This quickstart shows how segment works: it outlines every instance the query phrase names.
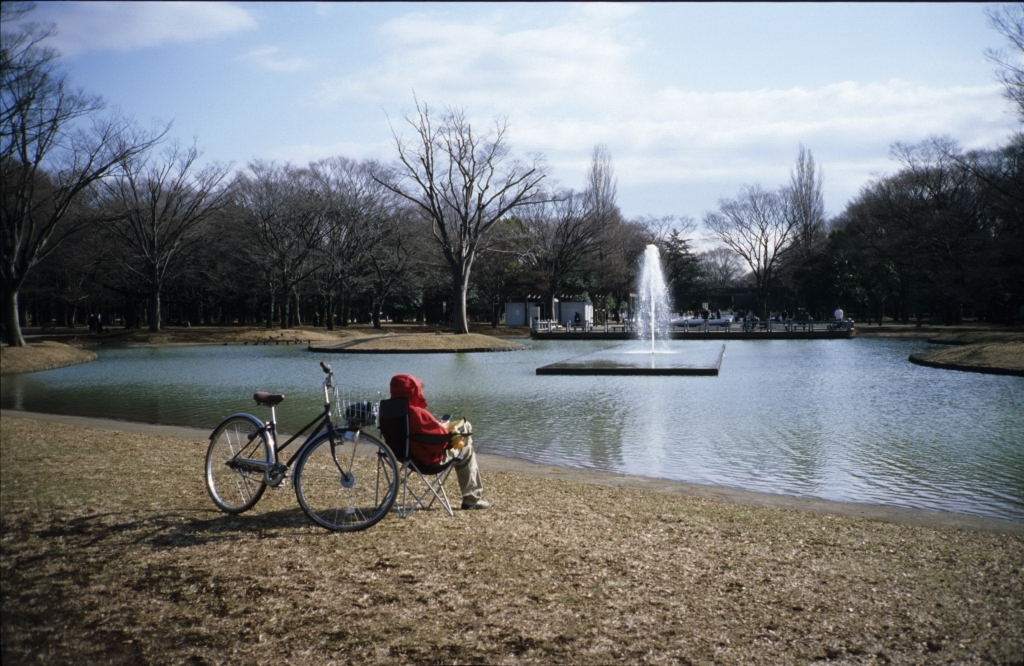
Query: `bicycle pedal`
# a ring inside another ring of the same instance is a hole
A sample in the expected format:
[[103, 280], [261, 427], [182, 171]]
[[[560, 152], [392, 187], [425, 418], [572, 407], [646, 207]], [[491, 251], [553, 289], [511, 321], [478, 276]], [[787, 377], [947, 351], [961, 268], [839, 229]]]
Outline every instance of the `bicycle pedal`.
[[285, 475], [277, 476], [276, 475], [270, 477], [267, 481], [268, 485], [273, 488], [284, 488], [288, 486], [289, 481], [289, 477]]
[[276, 488], [286, 487], [288, 482], [287, 466], [280, 464], [276, 464], [267, 474], [266, 481], [269, 486]]

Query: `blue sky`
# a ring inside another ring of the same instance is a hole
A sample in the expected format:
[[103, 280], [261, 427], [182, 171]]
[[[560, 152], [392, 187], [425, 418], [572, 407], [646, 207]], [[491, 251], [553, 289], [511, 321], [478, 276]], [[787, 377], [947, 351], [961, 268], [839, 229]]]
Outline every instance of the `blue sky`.
[[31, 19], [57, 24], [55, 39], [71, 81], [144, 124], [173, 120], [172, 135], [187, 143], [195, 137], [206, 158], [243, 168], [254, 158], [301, 164], [331, 156], [390, 161], [396, 156], [392, 129], [407, 137], [415, 96], [437, 111], [458, 106], [481, 128], [506, 118], [514, 155], [543, 154], [554, 184], [582, 189], [595, 144], [608, 146], [618, 184], [618, 203], [626, 216], [689, 216], [698, 219], [750, 183], [770, 189], [787, 183], [801, 144], [810, 150], [823, 172], [826, 209], [835, 215], [874, 177], [896, 172], [889, 145], [946, 134], [967, 148], [1000, 146], [1020, 125], [985, 55], [986, 48], [1005, 48], [1002, 37], [988, 25], [984, 3], [411, 3], [39, 2]]

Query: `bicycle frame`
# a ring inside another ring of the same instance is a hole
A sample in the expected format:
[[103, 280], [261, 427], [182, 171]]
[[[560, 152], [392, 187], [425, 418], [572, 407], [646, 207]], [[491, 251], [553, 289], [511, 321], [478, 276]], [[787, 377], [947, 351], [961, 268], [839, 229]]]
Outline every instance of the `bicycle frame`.
[[[287, 471], [302, 452], [306, 446], [314, 442], [319, 434], [325, 431], [331, 442], [332, 450], [336, 442], [334, 436], [340, 432], [357, 432], [359, 428], [353, 429], [347, 425], [343, 427], [335, 426], [331, 417], [331, 400], [330, 389], [334, 388], [333, 381], [333, 374], [325, 364], [320, 363], [327, 376], [323, 382], [324, 408], [320, 414], [279, 445], [277, 428], [276, 405], [270, 404], [271, 418], [264, 424], [263, 431], [268, 434], [271, 444], [271, 460], [266, 462], [258, 460], [242, 459], [234, 461], [235, 465], [244, 466], [263, 471], [266, 483], [272, 486], [279, 486], [284, 479]], [[287, 460], [283, 465], [278, 455], [304, 435], [306, 435], [304, 442]]]

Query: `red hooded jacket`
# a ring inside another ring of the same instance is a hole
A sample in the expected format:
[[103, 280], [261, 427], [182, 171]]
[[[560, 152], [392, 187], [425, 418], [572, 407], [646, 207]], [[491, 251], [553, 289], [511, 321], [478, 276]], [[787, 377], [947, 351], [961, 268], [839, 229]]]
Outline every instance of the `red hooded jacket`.
[[407, 398], [409, 406], [410, 443], [413, 458], [418, 462], [437, 465], [444, 461], [444, 450], [449, 446], [448, 442], [440, 443], [431, 443], [417, 440], [415, 435], [448, 435], [448, 429], [427, 410], [428, 404], [423, 394], [423, 385], [419, 379], [409, 374], [399, 374], [391, 378], [390, 385], [391, 398]]

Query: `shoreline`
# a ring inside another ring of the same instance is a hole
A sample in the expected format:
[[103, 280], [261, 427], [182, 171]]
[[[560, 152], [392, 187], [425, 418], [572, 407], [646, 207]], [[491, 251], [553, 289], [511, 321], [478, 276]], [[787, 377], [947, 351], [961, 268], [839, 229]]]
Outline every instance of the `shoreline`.
[[[0, 375], [14, 374], [54, 369], [97, 359], [95, 348], [107, 346], [238, 345], [305, 344], [309, 350], [324, 353], [392, 354], [397, 353], [488, 353], [526, 349], [527, 345], [512, 339], [529, 337], [529, 329], [488, 328], [462, 335], [423, 326], [391, 326], [380, 330], [363, 327], [351, 327], [343, 330], [210, 327], [167, 328], [159, 333], [136, 331], [119, 332], [100, 337], [83, 336], [74, 331], [63, 333], [52, 331], [28, 335], [29, 346], [18, 348], [0, 346]], [[1024, 329], [1019, 327], [937, 326], [890, 325], [857, 329], [857, 337], [892, 337], [918, 339], [928, 343], [948, 345], [943, 349], [911, 354], [906, 362], [947, 370], [1024, 376]]]
[[[879, 521], [897, 524], [987, 532], [1024, 536], [1024, 523], [1005, 519], [937, 511], [770, 493], [666, 479], [544, 464], [490, 453], [478, 452], [482, 469], [528, 475], [546, 479], [558, 479], [587, 484], [649, 492], [675, 494], [693, 498], [717, 500], [743, 505]], [[6, 409], [0, 411], [0, 419], [8, 415], [71, 426], [130, 433], [139, 433], [179, 439], [207, 440], [209, 429], [79, 416]]]

